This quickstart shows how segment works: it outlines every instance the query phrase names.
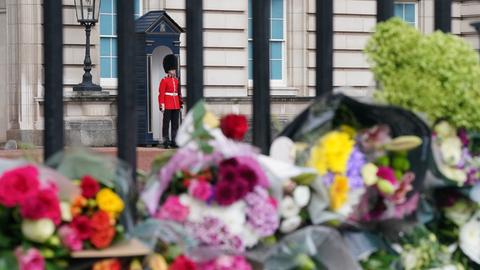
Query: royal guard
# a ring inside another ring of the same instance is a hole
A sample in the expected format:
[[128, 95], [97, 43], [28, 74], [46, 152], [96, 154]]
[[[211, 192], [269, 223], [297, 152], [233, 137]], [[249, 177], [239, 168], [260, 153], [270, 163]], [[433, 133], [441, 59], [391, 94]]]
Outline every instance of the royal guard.
[[[179, 80], [177, 78], [176, 72], [178, 65], [178, 61], [176, 56], [172, 54], [165, 56], [163, 61], [163, 65], [166, 75], [160, 82], [159, 91], [159, 95], [158, 97], [160, 109], [163, 113], [163, 125], [162, 132], [164, 147], [167, 148], [177, 148], [175, 140], [179, 125], [181, 114], [181, 110], [183, 106], [183, 101], [179, 84]], [[171, 134], [169, 133], [170, 129], [171, 125]]]

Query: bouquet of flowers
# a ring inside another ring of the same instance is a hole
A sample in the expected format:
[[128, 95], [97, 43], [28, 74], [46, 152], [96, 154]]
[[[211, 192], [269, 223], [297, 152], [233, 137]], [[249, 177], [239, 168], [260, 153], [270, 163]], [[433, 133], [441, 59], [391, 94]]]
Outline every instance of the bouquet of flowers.
[[218, 127], [218, 121], [207, 112], [202, 104], [198, 104], [187, 117], [179, 131], [177, 142], [181, 147], [159, 169], [153, 176], [153, 180], [142, 193], [141, 198], [151, 216], [161, 221], [173, 222], [181, 226], [196, 242], [193, 248], [186, 250], [186, 255], [197, 263], [205, 263], [225, 254], [242, 254], [246, 249], [254, 246], [263, 238], [273, 235], [279, 226], [279, 220], [277, 212], [277, 202], [269, 192], [270, 182], [266, 172], [262, 167], [259, 155], [253, 147], [226, 138]]
[[60, 243], [60, 233], [59, 226], [63, 217], [68, 214], [68, 210], [61, 207], [59, 191], [75, 190], [68, 185], [68, 181], [51, 170], [28, 164], [21, 164], [7, 169], [0, 174], [0, 265], [2, 269], [18, 269], [22, 270], [35, 269], [64, 269], [67, 265], [68, 251]]
[[119, 239], [122, 237], [124, 230], [118, 219], [125, 206], [123, 200], [110, 188], [102, 184], [93, 177], [86, 175], [78, 182], [82, 192], [74, 198], [70, 204], [69, 208], [71, 215], [59, 229], [59, 233], [63, 244], [72, 251], [79, 251], [92, 248], [99, 249], [103, 249], [108, 247], [113, 243], [114, 239]]
[[[428, 146], [430, 134], [426, 125], [412, 114], [398, 108], [370, 105], [361, 103], [340, 94], [323, 98], [313, 104], [287, 127], [281, 135], [291, 138], [295, 143], [297, 149], [295, 159], [296, 163], [314, 168], [320, 177], [312, 182], [309, 186], [317, 190], [317, 196], [312, 196], [309, 209], [309, 216], [313, 224], [319, 224], [328, 221], [368, 222], [389, 219], [398, 219], [410, 214], [415, 210], [420, 196], [412, 191], [415, 186], [419, 188], [427, 167], [421, 162], [429, 159], [420, 151]], [[323, 187], [324, 191], [319, 192]]]
[[480, 154], [477, 144], [477, 139], [474, 134], [469, 133], [464, 129], [456, 129], [446, 121], [441, 121], [434, 126], [434, 132], [432, 135], [432, 143], [433, 155], [436, 167], [434, 171], [443, 179], [460, 187], [465, 186], [472, 186], [476, 184], [480, 181]]
[[420, 226], [415, 228], [410, 232], [404, 235], [399, 242], [391, 245], [391, 249], [387, 250], [379, 250], [361, 263], [364, 270], [391, 269], [420, 270], [426, 269], [431, 270], [464, 270], [465, 268], [459, 263], [455, 262], [451, 248], [441, 244], [435, 235], [424, 227]]

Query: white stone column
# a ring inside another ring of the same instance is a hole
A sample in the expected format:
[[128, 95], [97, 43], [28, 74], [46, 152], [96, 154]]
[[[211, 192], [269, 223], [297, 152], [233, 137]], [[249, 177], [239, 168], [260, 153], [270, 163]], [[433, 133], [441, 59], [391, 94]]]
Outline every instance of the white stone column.
[[301, 96], [308, 96], [307, 75], [307, 37], [308, 17], [304, 15], [307, 14], [307, 0], [287, 0], [287, 9], [286, 7], [287, 15], [287, 36], [286, 40], [287, 52], [287, 75], [288, 85], [299, 90], [298, 95]]

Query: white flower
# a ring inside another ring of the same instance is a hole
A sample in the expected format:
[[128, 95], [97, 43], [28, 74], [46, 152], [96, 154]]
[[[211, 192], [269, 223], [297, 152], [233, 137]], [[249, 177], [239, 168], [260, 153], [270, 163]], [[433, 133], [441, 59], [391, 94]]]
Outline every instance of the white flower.
[[292, 217], [298, 215], [300, 211], [300, 207], [295, 203], [294, 199], [290, 196], [286, 196], [281, 202], [280, 208], [280, 212], [282, 216], [282, 217], [287, 218]]
[[378, 170], [378, 168], [375, 164], [371, 163], [369, 163], [362, 167], [361, 174], [364, 181], [365, 185], [370, 186], [375, 184], [378, 180], [377, 174]]
[[66, 202], [62, 202], [60, 203], [61, 217], [62, 221], [69, 222], [71, 222], [73, 217], [72, 216], [71, 210], [70, 208], [70, 204]]
[[459, 240], [459, 244], [462, 251], [473, 261], [478, 264], [480, 264], [480, 213], [477, 213], [471, 220], [461, 227], [460, 231]]
[[447, 164], [453, 166], [457, 165], [461, 161], [462, 155], [462, 144], [461, 140], [457, 137], [451, 137], [447, 138], [441, 143], [440, 148], [441, 153], [443, 161]]
[[301, 225], [302, 221], [301, 217], [297, 215], [289, 218], [282, 221], [280, 227], [280, 232], [285, 233], [289, 233], [295, 230]]
[[434, 127], [434, 130], [437, 135], [441, 138], [451, 137], [456, 135], [456, 131], [454, 127], [449, 124], [448, 122], [444, 121], [442, 121]]
[[307, 186], [298, 186], [294, 189], [293, 193], [293, 197], [296, 204], [301, 208], [307, 206], [310, 200], [311, 194], [310, 188]]
[[47, 241], [53, 234], [55, 230], [55, 226], [53, 222], [49, 219], [41, 219], [39, 220], [23, 220], [21, 225], [22, 233], [26, 238], [34, 242], [43, 243]]
[[463, 186], [464, 184], [467, 180], [467, 174], [462, 170], [451, 167], [450, 167], [443, 165], [444, 166], [440, 166], [439, 168], [443, 175], [449, 179], [450, 179], [457, 182], [459, 186]]
[[245, 247], [250, 248], [256, 245], [258, 242], [260, 238], [260, 236], [249, 226], [245, 226], [241, 235], [242, 236], [241, 238]]

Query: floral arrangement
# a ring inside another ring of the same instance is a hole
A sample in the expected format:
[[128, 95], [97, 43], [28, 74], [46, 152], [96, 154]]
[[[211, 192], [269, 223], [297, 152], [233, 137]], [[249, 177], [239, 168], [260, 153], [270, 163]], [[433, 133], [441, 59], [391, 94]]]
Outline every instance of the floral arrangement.
[[181, 148], [160, 171], [160, 186], [164, 187], [163, 198], [159, 208], [153, 212], [154, 216], [161, 220], [168, 220], [178, 222], [186, 226], [202, 245], [238, 252], [243, 252], [246, 247], [250, 247], [256, 244], [260, 238], [272, 235], [278, 227], [278, 218], [275, 200], [268, 193], [269, 182], [260, 165], [253, 156], [241, 155], [229, 158], [218, 152], [208, 154], [189, 148]]
[[[223, 264], [229, 261], [221, 257], [229, 254], [240, 255], [263, 239], [274, 234], [278, 228], [279, 222], [277, 201], [269, 192], [271, 185], [266, 172], [262, 167], [260, 158], [256, 150], [251, 146], [228, 139], [223, 133], [230, 134], [236, 139], [240, 139], [238, 131], [227, 131], [225, 127], [233, 116], [228, 116], [222, 120], [224, 126], [223, 131], [218, 128], [218, 121], [199, 104], [187, 116], [178, 134], [177, 142], [181, 147], [162, 164], [142, 193], [141, 199], [149, 215], [162, 222], [172, 222], [180, 226], [195, 242], [194, 248], [187, 249], [184, 255], [193, 260], [198, 269], [230, 269], [228, 265], [222, 268]], [[231, 269], [241, 267], [241, 257], [233, 256]], [[170, 268], [175, 269], [175, 261]]]
[[303, 224], [307, 222], [308, 215], [308, 211], [307, 207], [310, 202], [312, 192], [309, 186], [298, 182], [292, 179], [285, 182], [283, 186], [283, 197], [280, 203], [280, 207], [281, 221], [279, 229], [280, 233], [287, 234], [292, 232], [297, 229]]
[[179, 255], [171, 264], [168, 270], [252, 270], [251, 266], [244, 257], [240, 256], [228, 256], [224, 255], [212, 260], [205, 262], [201, 263], [197, 263], [191, 259], [183, 255]]
[[465, 186], [472, 186], [478, 183], [480, 179], [480, 153], [478, 153], [478, 149], [475, 149], [474, 138], [464, 129], [456, 129], [446, 121], [442, 121], [434, 126], [434, 132], [432, 135], [434, 158], [438, 169], [445, 178], [451, 181], [460, 187]]
[[410, 167], [406, 152], [422, 144], [422, 140], [414, 136], [403, 136], [392, 139], [387, 125], [377, 125], [368, 129], [357, 131], [347, 126], [342, 126], [338, 129], [330, 131], [320, 137], [310, 151], [310, 157], [306, 164], [316, 169], [328, 191], [330, 204], [329, 205], [330, 210], [353, 221], [366, 222], [394, 218], [401, 218], [413, 212], [418, 202], [418, 195], [414, 195], [407, 199], [407, 193], [412, 190], [412, 185], [415, 175], [409, 171]]
[[103, 249], [109, 247], [115, 239], [121, 238], [124, 230], [122, 226], [118, 221], [119, 216], [124, 209], [124, 203], [120, 197], [110, 188], [103, 185], [93, 177], [86, 175], [81, 180], [79, 184], [82, 193], [73, 199], [69, 207], [71, 214], [65, 221], [67, 222], [61, 226], [59, 230], [59, 234], [62, 242], [71, 251], [79, 251], [92, 248], [99, 249]]
[[373, 254], [361, 263], [364, 270], [383, 269], [392, 269], [421, 270], [428, 269], [432, 270], [436, 269], [449, 270], [464, 270], [465, 268], [454, 260], [452, 252], [450, 248], [440, 243], [435, 235], [424, 227], [420, 226], [402, 237], [399, 242], [391, 245], [391, 251], [381, 250]]
[[17, 269], [24, 270], [49, 268], [54, 269], [61, 269], [67, 266], [66, 258], [69, 254], [60, 244], [58, 227], [64, 214], [61, 210], [57, 183], [51, 179], [42, 178], [39, 167], [32, 165], [23, 165], [3, 172], [0, 177], [0, 264], [9, 269]]

